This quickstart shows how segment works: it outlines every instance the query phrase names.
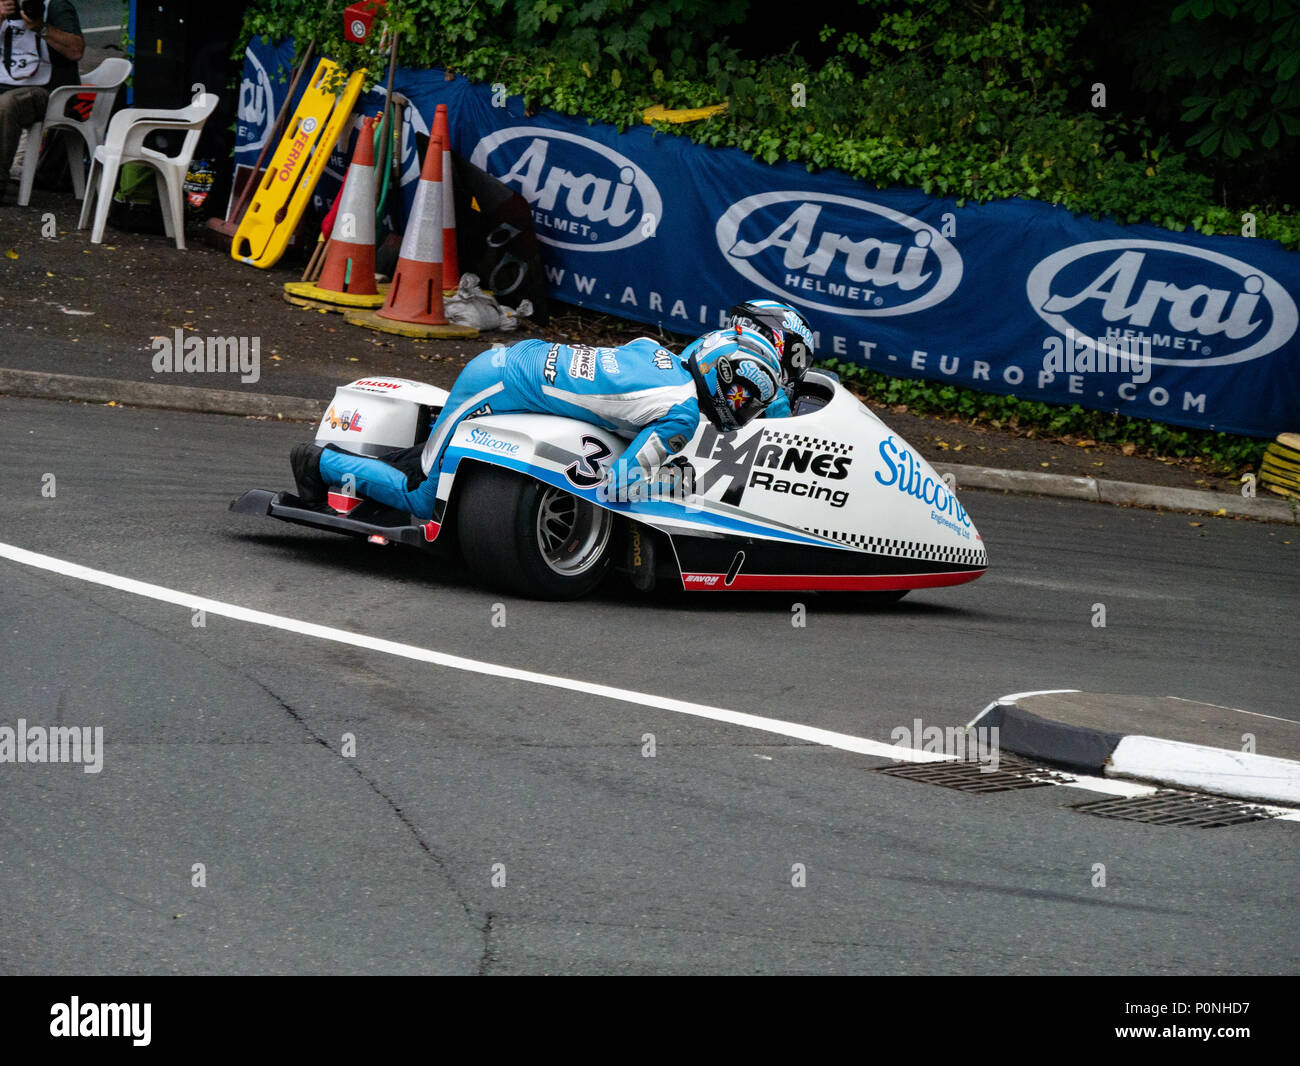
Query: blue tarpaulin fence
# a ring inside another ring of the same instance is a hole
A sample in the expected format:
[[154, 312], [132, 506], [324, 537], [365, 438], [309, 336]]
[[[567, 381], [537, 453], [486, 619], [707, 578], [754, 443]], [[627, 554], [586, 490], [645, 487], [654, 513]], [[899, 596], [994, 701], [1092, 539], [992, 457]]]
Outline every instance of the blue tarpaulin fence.
[[[413, 132], [427, 133], [437, 103], [449, 105], [453, 150], [520, 192], [530, 202], [551, 295], [559, 300], [688, 334], [719, 326], [733, 303], [756, 296], [783, 299], [804, 310], [818, 334], [818, 356], [839, 358], [884, 372], [1060, 404], [1074, 404], [1182, 425], [1262, 436], [1300, 428], [1300, 334], [1297, 330], [1300, 256], [1262, 238], [1205, 236], [1081, 217], [1042, 202], [1015, 200], [965, 205], [907, 188], [879, 189], [835, 171], [810, 172], [796, 164], [765, 165], [737, 150], [709, 148], [644, 126], [625, 131], [548, 111], [527, 118], [521, 100], [436, 70], [398, 69], [394, 83], [417, 111], [406, 131], [402, 170], [408, 207], [419, 168]], [[255, 43], [248, 50], [240, 102], [237, 162], [252, 164], [286, 91], [290, 47]], [[346, 149], [338, 150], [316, 194], [323, 205], [346, 168]], [[380, 110], [383, 96], [373, 91], [362, 103], [368, 113]]]

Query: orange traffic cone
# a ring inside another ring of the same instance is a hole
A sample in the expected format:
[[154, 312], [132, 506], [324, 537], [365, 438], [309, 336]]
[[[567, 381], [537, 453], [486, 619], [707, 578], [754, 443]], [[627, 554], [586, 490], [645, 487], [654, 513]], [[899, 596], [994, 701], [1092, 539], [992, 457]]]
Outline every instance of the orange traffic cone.
[[452, 291], [457, 289], [459, 282], [458, 256], [455, 217], [453, 174], [450, 145], [451, 143], [447, 105], [441, 103], [436, 107], [431, 136], [441, 141], [442, 147], [443, 196], [442, 203], [443, 252], [442, 259], [443, 266], [442, 283], [444, 290]]
[[422, 170], [388, 297], [383, 307], [378, 313], [380, 317], [424, 325], [446, 325], [441, 287], [442, 261], [441, 205], [444, 192], [441, 142], [434, 136], [429, 142]]
[[302, 281], [285, 283], [285, 298], [296, 304], [335, 310], [379, 307], [385, 299], [375, 283], [375, 219], [374, 118], [366, 118], [363, 122], [337, 207], [336, 217], [319, 278], [315, 283]]
[[366, 326], [386, 332], [419, 338], [435, 337], [475, 337], [478, 330], [449, 323], [444, 312], [442, 284], [442, 237], [443, 155], [441, 142], [435, 136], [429, 142], [393, 278], [383, 307], [377, 311], [365, 311], [347, 315], [346, 320], [349, 324]]

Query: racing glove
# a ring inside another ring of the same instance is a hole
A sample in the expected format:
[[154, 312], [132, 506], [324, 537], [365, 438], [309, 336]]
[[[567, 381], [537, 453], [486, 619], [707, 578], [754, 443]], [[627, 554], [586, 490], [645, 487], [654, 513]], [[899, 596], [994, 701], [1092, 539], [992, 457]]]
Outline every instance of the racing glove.
[[600, 498], [610, 502], [634, 502], [640, 499], [646, 499], [649, 495], [650, 476], [637, 460], [635, 456], [624, 452], [609, 468], [599, 490]]

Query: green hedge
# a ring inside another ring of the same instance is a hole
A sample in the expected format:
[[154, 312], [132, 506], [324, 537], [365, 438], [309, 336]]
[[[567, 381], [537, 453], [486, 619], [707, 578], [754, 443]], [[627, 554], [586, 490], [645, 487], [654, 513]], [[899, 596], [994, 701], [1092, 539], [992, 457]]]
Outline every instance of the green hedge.
[[[728, 100], [723, 115], [681, 126], [658, 124], [662, 133], [716, 146], [738, 148], [770, 163], [782, 158], [818, 168], [834, 168], [878, 186], [904, 184], [961, 202], [1020, 197], [1043, 200], [1080, 213], [1210, 234], [1242, 234], [1244, 213], [1253, 214], [1255, 234], [1300, 249], [1300, 213], [1290, 203], [1225, 203], [1201, 157], [1213, 134], [1204, 136], [1192, 159], [1166, 134], [1156, 135], [1142, 119], [1088, 104], [1088, 73], [1074, 50], [1084, 35], [1100, 33], [1084, 3], [1043, 4], [1011, 0], [976, 5], [954, 0], [859, 0], [858, 9], [842, 4], [835, 15], [854, 29], [810, 28], [802, 43], [782, 35], [798, 31], [798, 8], [780, 20], [754, 12], [772, 31], [763, 41], [775, 54], [750, 56], [728, 42], [724, 31], [745, 31], [747, 0], [588, 0], [582, 3], [528, 0], [392, 0], [389, 19], [401, 34], [399, 60], [410, 66], [444, 68], [522, 96], [529, 110], [549, 108], [626, 128], [651, 104], [689, 108]], [[245, 14], [245, 35], [317, 37], [319, 47], [349, 66], [366, 64], [378, 80], [387, 57], [342, 41], [342, 19], [314, 0], [260, 0]], [[1255, 34], [1278, 38], [1284, 53], [1300, 33], [1300, 17], [1286, 37], [1244, 0], [1226, 0], [1221, 6]], [[1261, 137], [1291, 130], [1290, 97], [1266, 105], [1276, 112]], [[1224, 109], [1206, 107], [1202, 118], [1219, 130], [1215, 148], [1242, 143], [1223, 129]], [[1170, 32], [1200, 17], [1200, 4], [1186, 5]], [[1241, 73], [1226, 60], [1220, 76]]]

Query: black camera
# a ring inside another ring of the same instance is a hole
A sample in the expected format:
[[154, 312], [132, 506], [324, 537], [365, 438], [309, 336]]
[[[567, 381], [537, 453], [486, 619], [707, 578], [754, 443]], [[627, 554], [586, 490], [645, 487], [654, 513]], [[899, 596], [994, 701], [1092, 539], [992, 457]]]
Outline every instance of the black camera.
[[13, 17], [17, 18], [24, 14], [32, 21], [38, 23], [43, 22], [45, 14], [45, 5], [44, 0], [20, 0]]

